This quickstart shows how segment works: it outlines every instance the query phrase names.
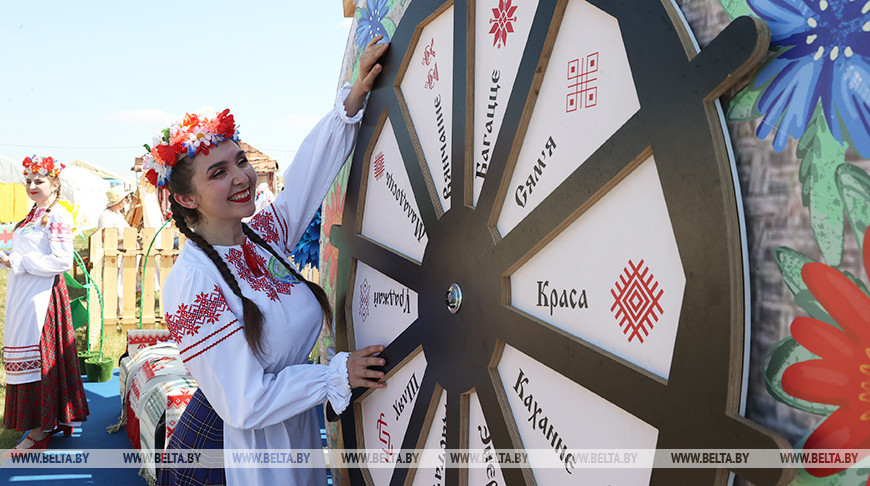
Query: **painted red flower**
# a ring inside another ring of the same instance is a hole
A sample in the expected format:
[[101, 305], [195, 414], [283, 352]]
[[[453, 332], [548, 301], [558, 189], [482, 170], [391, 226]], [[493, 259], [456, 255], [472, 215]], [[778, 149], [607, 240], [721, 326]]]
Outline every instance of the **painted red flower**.
[[[814, 402], [835, 405], [839, 407], [819, 425], [806, 441], [804, 449], [870, 449], [870, 298], [851, 280], [836, 269], [822, 263], [805, 264], [801, 272], [802, 278], [813, 295], [840, 327], [836, 327], [814, 318], [798, 317], [791, 324], [791, 334], [800, 344], [821, 358], [796, 363], [788, 367], [783, 374], [782, 383], [784, 390], [795, 397]], [[843, 471], [845, 467], [807, 467], [807, 471], [816, 477], [824, 477]], [[863, 257], [866, 271], [870, 274], [870, 230], [868, 227], [863, 244]]]

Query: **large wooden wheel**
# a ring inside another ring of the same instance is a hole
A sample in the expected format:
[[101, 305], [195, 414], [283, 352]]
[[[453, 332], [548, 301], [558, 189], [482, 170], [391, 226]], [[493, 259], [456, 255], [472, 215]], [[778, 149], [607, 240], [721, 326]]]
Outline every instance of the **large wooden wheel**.
[[[388, 388], [376, 391], [356, 390], [351, 408], [342, 416], [344, 446], [398, 454], [413, 449], [496, 448], [544, 451], [529, 466], [462, 469], [421, 468], [365, 467], [349, 471], [353, 484], [582, 484], [722, 484], [729, 476], [728, 470], [659, 468], [585, 469], [572, 449], [752, 449], [786, 447], [785, 441], [740, 416], [747, 317], [745, 242], [733, 164], [717, 98], [765, 54], [768, 39], [765, 25], [747, 18], [737, 19], [700, 53], [675, 4], [636, 0], [478, 0], [458, 1], [413, 0], [396, 30], [378, 85], [371, 95], [352, 163], [341, 225], [331, 228], [330, 240], [339, 250], [337, 344], [347, 350], [384, 343]], [[781, 481], [781, 469], [735, 470], [757, 485]]]

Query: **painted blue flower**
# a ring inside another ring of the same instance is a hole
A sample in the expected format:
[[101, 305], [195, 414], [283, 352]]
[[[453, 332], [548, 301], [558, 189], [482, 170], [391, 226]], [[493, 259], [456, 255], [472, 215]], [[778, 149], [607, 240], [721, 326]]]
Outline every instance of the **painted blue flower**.
[[388, 33], [382, 22], [390, 10], [388, 0], [368, 0], [367, 7], [360, 9], [361, 13], [355, 35], [357, 47], [363, 48], [374, 38], [379, 35], [385, 36], [382, 42], [389, 42], [390, 38]]
[[768, 23], [771, 33], [771, 44], [785, 49], [759, 72], [753, 86], [757, 88], [771, 82], [758, 101], [758, 110], [766, 116], [756, 132], [760, 139], [767, 137], [774, 127], [778, 127], [773, 144], [775, 150], [782, 151], [790, 135], [797, 140], [803, 135], [820, 100], [831, 133], [841, 143], [847, 135], [856, 150], [863, 155], [870, 155], [870, 0], [748, 0], [748, 4], [759, 17]]
[[310, 264], [314, 268], [318, 268], [319, 264], [319, 250], [321, 223], [321, 209], [318, 209], [292, 253], [293, 261], [302, 268]]

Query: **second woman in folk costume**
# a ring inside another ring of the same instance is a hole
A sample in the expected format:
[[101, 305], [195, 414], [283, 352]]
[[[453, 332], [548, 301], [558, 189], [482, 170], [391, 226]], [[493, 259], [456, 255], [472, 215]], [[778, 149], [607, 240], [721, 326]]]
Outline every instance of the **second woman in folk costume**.
[[[368, 368], [385, 364], [377, 355], [384, 347], [372, 346], [350, 353], [338, 353], [328, 365], [307, 364], [307, 358], [318, 337], [324, 318], [332, 319], [326, 293], [315, 284], [305, 281], [285, 259], [305, 230], [353, 146], [366, 97], [382, 67], [376, 63], [387, 47], [374, 40], [361, 55], [358, 82], [339, 91], [334, 109], [322, 119], [305, 139], [284, 176], [285, 189], [247, 224], [241, 222], [255, 212], [256, 173], [239, 146], [235, 120], [228, 110], [214, 116], [192, 115], [156, 136], [146, 164], [152, 180], [169, 188], [173, 219], [188, 239], [168, 277], [162, 292], [168, 327], [179, 346], [181, 357], [199, 387], [170, 439], [167, 449], [309, 450], [322, 448], [315, 407], [327, 400], [339, 413], [348, 405], [352, 387], [382, 387], [383, 373]], [[197, 468], [163, 468], [157, 481], [162, 484], [299, 485], [327, 484], [324, 469], [299, 468]]]
[[52, 434], [62, 430], [67, 437], [71, 434], [75, 423], [85, 420], [89, 412], [80, 374], [68, 294], [63, 273], [73, 268], [73, 216], [58, 203], [60, 184], [58, 177], [65, 166], [50, 157], [26, 157], [23, 162], [27, 194], [35, 203], [26, 217], [14, 227], [11, 252], [8, 256], [0, 254], [0, 266], [8, 269], [3, 355], [7, 383], [4, 422], [5, 429], [28, 431], [20, 443], [6, 455], [47, 448]]

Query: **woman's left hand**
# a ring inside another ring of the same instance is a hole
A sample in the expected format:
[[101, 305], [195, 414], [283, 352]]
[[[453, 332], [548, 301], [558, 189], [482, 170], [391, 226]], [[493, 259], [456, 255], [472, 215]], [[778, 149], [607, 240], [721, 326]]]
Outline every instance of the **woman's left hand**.
[[349, 383], [352, 388], [362, 387], [375, 388], [381, 388], [385, 387], [385, 383], [377, 381], [384, 377], [384, 372], [368, 369], [372, 367], [384, 366], [387, 362], [382, 358], [374, 356], [384, 350], [384, 346], [380, 345], [372, 345], [349, 354], [346, 364], [348, 372]]
[[9, 257], [2, 252], [0, 252], [0, 265], [6, 266], [11, 268], [11, 261]]
[[383, 67], [378, 61], [387, 50], [389, 43], [377, 44], [384, 36], [380, 35], [371, 40], [360, 57], [357, 78], [348, 96], [345, 101], [345, 108], [348, 116], [354, 116], [362, 107], [366, 96], [373, 88], [374, 83], [377, 77], [382, 71]]

